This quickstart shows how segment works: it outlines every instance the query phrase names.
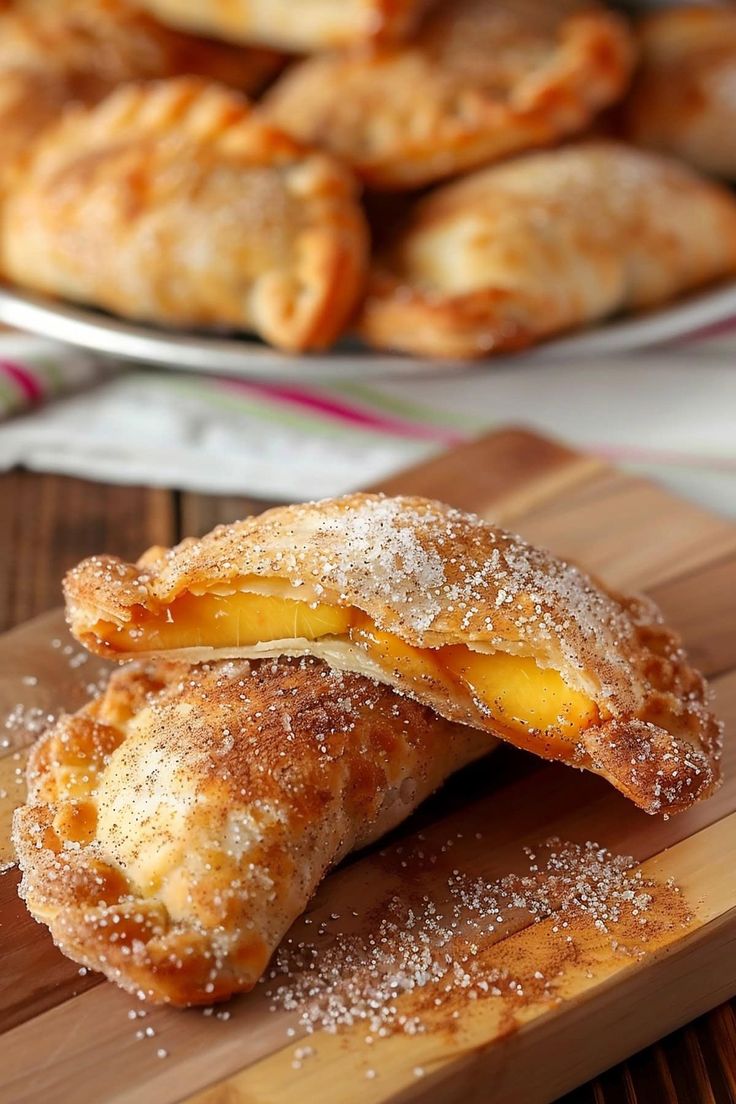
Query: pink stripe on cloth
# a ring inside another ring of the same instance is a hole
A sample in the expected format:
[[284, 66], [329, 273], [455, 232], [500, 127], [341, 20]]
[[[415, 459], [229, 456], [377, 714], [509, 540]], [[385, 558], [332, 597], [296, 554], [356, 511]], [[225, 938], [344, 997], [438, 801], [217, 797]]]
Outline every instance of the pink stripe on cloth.
[[344, 401], [302, 388], [256, 381], [249, 381], [229, 378], [220, 380], [226, 386], [267, 397], [276, 401], [301, 408], [334, 420], [372, 430], [410, 438], [437, 442], [449, 447], [461, 443], [467, 439], [463, 434], [445, 427], [422, 424], [369, 411]]
[[692, 331], [676, 339], [674, 344], [686, 344], [693, 341], [705, 340], [736, 332], [736, 317], [733, 317], [709, 324], [701, 328]]
[[29, 403], [37, 403], [43, 400], [45, 392], [38, 379], [29, 368], [15, 361], [0, 359], [0, 372], [13, 382]]

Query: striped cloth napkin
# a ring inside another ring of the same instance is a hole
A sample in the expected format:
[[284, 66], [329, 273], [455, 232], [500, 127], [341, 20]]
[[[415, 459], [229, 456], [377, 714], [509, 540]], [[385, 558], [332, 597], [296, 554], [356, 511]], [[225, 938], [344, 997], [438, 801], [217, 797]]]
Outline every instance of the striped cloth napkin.
[[143, 484], [281, 500], [326, 496], [367, 485], [411, 463], [501, 424], [522, 424], [556, 436], [633, 470], [651, 474], [688, 496], [720, 511], [736, 514], [736, 336], [732, 327], [717, 327], [690, 343], [593, 363], [498, 363], [466, 374], [303, 385], [260, 382], [126, 366], [66, 348], [51, 341], [9, 333], [0, 335], [0, 467], [64, 473], [110, 482]]
[[114, 365], [82, 352], [60, 346], [55, 343], [24, 335], [4, 332], [0, 336], [0, 421], [38, 406], [50, 399], [82, 389], [99, 382], [117, 372]]

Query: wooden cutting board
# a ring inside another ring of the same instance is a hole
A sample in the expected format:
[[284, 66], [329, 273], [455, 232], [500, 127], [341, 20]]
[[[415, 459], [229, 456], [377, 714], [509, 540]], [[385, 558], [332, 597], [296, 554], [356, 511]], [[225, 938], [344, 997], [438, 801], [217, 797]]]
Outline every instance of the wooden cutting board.
[[[405, 884], [396, 848], [410, 849], [420, 830], [425, 849], [452, 846], [452, 866], [491, 879], [520, 868], [523, 848], [553, 836], [572, 841], [594, 840], [616, 852], [632, 854], [658, 887], [652, 907], [673, 910], [667, 878], [675, 880], [687, 905], [677, 922], [655, 926], [643, 957], [616, 953], [604, 932], [571, 930], [577, 953], [557, 965], [556, 1000], [532, 996], [513, 1005], [501, 998], [462, 1002], [456, 1019], [415, 1036], [400, 1034], [366, 1044], [364, 1028], [311, 1036], [309, 1059], [294, 1058], [301, 1039], [285, 1033], [296, 1022], [291, 1014], [270, 1011], [263, 988], [230, 1003], [228, 1019], [161, 1008], [134, 1022], [137, 1002], [94, 975], [83, 976], [55, 950], [45, 930], [30, 920], [16, 894], [17, 872], [0, 877], [0, 1101], [71, 1102], [254, 1104], [294, 1101], [492, 1101], [496, 1104], [546, 1103], [736, 992], [736, 527], [653, 485], [523, 431], [510, 430], [487, 437], [386, 482], [385, 491], [429, 494], [511, 526], [528, 538], [582, 562], [617, 587], [647, 589], [684, 637], [693, 659], [713, 681], [719, 712], [726, 722], [725, 783], [713, 799], [672, 820], [653, 819], [637, 811], [602, 781], [505, 749], [456, 777], [384, 849], [367, 852], [326, 879], [310, 909], [310, 920], [382, 900]], [[20, 703], [33, 723], [43, 713], [77, 705], [95, 674], [96, 661], [80, 662], [56, 612], [6, 635], [0, 642], [0, 711]], [[501, 925], [484, 954], [490, 963], [545, 962], [554, 944], [555, 915], [541, 922]], [[0, 754], [0, 849], [7, 848], [8, 812], [23, 788], [15, 781], [27, 739], [16, 722]], [[145, 1026], [156, 1034], [136, 1039]], [[423, 884], [432, 895], [431, 874]]]

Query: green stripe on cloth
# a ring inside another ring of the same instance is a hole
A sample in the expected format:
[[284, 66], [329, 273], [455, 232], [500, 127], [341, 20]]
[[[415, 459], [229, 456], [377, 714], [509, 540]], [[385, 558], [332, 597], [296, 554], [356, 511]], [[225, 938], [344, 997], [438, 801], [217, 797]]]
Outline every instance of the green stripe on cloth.
[[281, 404], [258, 398], [245, 398], [239, 393], [225, 389], [227, 385], [220, 382], [216, 384], [161, 373], [158, 379], [177, 391], [194, 395], [214, 407], [231, 409], [236, 408], [255, 417], [268, 420], [272, 422], [335, 439], [355, 438], [358, 434], [363, 438], [380, 443], [391, 437], [404, 441], [403, 436], [352, 424], [343, 424], [327, 417], [321, 417], [317, 414], [297, 413]]
[[22, 408], [26, 405], [22, 398], [20, 391], [11, 384], [4, 376], [0, 376], [0, 408], [6, 408], [7, 411], [14, 412]]
[[66, 379], [58, 361], [50, 358], [37, 358], [35, 361], [36, 368], [42, 372], [50, 389], [53, 393], [57, 393], [65, 389]]
[[487, 424], [487, 419], [442, 411], [424, 404], [395, 397], [363, 384], [346, 381], [341, 383], [331, 384], [328, 389], [357, 399], [375, 407], [404, 417], [416, 421], [428, 424], [460, 429], [472, 433], [483, 429]]

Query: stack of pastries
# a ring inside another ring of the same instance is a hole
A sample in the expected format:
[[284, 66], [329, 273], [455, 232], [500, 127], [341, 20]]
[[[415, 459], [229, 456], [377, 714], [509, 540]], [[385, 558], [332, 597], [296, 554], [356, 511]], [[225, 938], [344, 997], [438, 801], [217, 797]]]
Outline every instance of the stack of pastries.
[[[520, 348], [625, 310], [655, 307], [687, 291], [736, 274], [736, 201], [726, 187], [699, 174], [736, 177], [736, 13], [731, 7], [673, 8], [635, 25], [597, 0], [299, 0], [239, 0], [219, 5], [197, 0], [3, 0], [0, 4], [0, 116], [5, 136], [0, 159], [0, 275], [18, 285], [166, 327], [251, 333], [286, 351], [327, 349], [345, 333], [355, 333], [375, 347], [452, 360]], [[400, 217], [386, 230], [386, 193], [398, 197]]]
[[31, 751], [28, 801], [15, 814], [14, 840], [23, 874], [20, 893], [66, 954], [146, 998], [181, 1005], [208, 1003], [254, 987], [277, 945], [332, 865], [397, 825], [452, 772], [490, 752], [499, 740], [601, 776], [649, 813], [677, 813], [710, 794], [719, 782], [720, 726], [710, 710], [706, 686], [652, 602], [614, 593], [580, 569], [480, 519], [426, 499], [356, 494], [338, 499], [276, 509], [167, 549], [153, 547], [134, 565], [107, 555], [88, 558], [66, 577], [65, 590], [70, 630], [87, 649], [121, 663], [103, 694], [54, 725]]

